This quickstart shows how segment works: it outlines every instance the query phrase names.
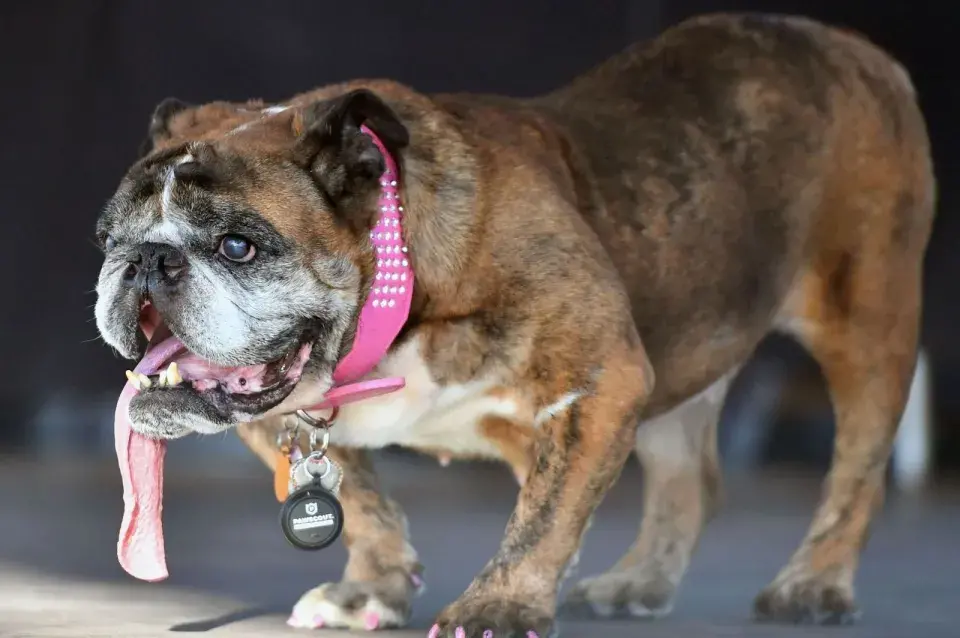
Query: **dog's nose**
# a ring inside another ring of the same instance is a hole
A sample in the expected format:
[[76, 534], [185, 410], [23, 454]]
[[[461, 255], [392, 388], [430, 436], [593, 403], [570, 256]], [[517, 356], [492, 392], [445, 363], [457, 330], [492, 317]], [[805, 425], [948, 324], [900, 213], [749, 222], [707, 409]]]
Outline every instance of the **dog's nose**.
[[180, 282], [187, 268], [187, 260], [181, 251], [167, 244], [149, 243], [143, 243], [133, 249], [127, 257], [128, 266], [123, 278], [126, 283], [146, 290], [159, 286], [166, 287], [173, 286]]

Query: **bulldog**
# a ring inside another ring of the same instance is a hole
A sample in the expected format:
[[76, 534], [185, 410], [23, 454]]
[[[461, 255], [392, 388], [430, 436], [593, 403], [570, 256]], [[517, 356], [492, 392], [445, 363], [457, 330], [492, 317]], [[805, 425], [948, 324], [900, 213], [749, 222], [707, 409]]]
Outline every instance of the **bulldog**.
[[[367, 451], [395, 444], [439, 455], [503, 460], [522, 486], [499, 549], [460, 597], [439, 613], [430, 637], [551, 636], [559, 608], [592, 615], [662, 616], [670, 610], [703, 528], [721, 499], [715, 428], [727, 383], [768, 332], [783, 331], [799, 340], [822, 367], [836, 414], [835, 453], [819, 507], [799, 548], [754, 603], [757, 619], [836, 624], [856, 617], [854, 578], [873, 512], [882, 501], [885, 469], [915, 363], [921, 307], [921, 271], [935, 208], [935, 184], [925, 123], [906, 71], [863, 37], [800, 17], [719, 13], [692, 18], [622, 52], [552, 93], [529, 99], [471, 95], [425, 95], [390, 80], [363, 80], [323, 87], [279, 103], [161, 103], [151, 119], [147, 144], [99, 218], [96, 232], [106, 255], [97, 286], [96, 322], [105, 341], [128, 359], [142, 356], [141, 333], [183, 344], [159, 363], [179, 366], [139, 381], [128, 415], [135, 432], [162, 440], [235, 428], [269, 466], [277, 465], [276, 436], [299, 408], [314, 408], [341, 385], [336, 369], [370, 338], [363, 326], [384, 324], [388, 337], [360, 381], [403, 378], [402, 388], [339, 405], [328, 454], [340, 464], [348, 562], [342, 580], [312, 589], [296, 604], [290, 623], [300, 627], [388, 628], [404, 625], [423, 576], [400, 506], [381, 491]], [[560, 582], [573, 566], [588, 522], [633, 451], [645, 470], [642, 524], [636, 542], [610, 571], [578, 583], [559, 605]]]

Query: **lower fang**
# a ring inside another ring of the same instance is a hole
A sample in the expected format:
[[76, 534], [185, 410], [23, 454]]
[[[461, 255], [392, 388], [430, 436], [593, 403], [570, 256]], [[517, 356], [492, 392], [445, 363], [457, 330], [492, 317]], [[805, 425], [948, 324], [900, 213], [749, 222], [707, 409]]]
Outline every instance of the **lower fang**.
[[180, 384], [183, 380], [176, 362], [171, 362], [166, 371], [165, 372], [168, 385], [172, 387]]
[[138, 391], [142, 390], [142, 385], [140, 381], [139, 376], [135, 373], [129, 370], [128, 369], [125, 373], [127, 379]]

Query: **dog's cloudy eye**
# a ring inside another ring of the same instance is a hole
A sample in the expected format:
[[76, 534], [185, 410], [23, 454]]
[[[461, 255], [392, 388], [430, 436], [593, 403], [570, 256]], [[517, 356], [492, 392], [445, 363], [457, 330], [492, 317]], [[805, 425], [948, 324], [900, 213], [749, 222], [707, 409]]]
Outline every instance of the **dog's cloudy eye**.
[[103, 243], [105, 251], [112, 251], [116, 246], [116, 240], [111, 236], [107, 235]]
[[250, 241], [242, 237], [234, 235], [230, 235], [223, 238], [220, 245], [219, 250], [220, 254], [231, 261], [238, 262], [246, 262], [252, 260], [256, 253], [256, 248]]

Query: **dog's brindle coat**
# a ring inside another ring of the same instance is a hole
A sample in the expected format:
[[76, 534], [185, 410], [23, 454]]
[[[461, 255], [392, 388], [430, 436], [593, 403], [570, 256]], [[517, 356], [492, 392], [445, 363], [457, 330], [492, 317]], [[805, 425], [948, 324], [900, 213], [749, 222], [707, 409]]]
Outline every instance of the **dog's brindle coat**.
[[[726, 382], [770, 330], [786, 330], [805, 345], [821, 366], [834, 404], [837, 428], [833, 465], [807, 537], [754, 606], [760, 619], [837, 622], [855, 615], [854, 577], [872, 513], [882, 499], [883, 475], [914, 367], [921, 302], [921, 269], [933, 215], [935, 190], [925, 126], [907, 75], [895, 61], [860, 37], [803, 19], [756, 15], [712, 15], [686, 21], [649, 42], [635, 45], [553, 94], [525, 100], [467, 95], [424, 96], [390, 81], [360, 81], [324, 88], [288, 101], [291, 111], [264, 118], [254, 104], [164, 105], [155, 116], [151, 144], [157, 153], [190, 142], [196, 149], [207, 143], [248, 163], [282, 151], [305, 125], [301, 108], [366, 88], [386, 103], [409, 133], [410, 145], [394, 147], [402, 169], [409, 246], [418, 278], [413, 313], [383, 368], [408, 376], [408, 391], [439, 395], [452, 386], [466, 403], [461, 412], [430, 412], [444, 429], [425, 430], [382, 420], [388, 413], [360, 404], [337, 421], [333, 454], [344, 466], [343, 498], [349, 559], [343, 581], [308, 592], [298, 606], [332, 624], [362, 626], [365, 612], [376, 611], [383, 625], [405, 622], [420, 570], [399, 505], [383, 496], [363, 448], [399, 442], [430, 451], [503, 458], [512, 464], [523, 486], [500, 549], [460, 598], [439, 614], [440, 636], [452, 636], [459, 625], [472, 638], [491, 628], [496, 637], [551, 633], [560, 581], [576, 555], [589, 520], [633, 448], [645, 467], [644, 521], [635, 545], [608, 573], [578, 584], [569, 600], [571, 610], [655, 616], [668, 611], [704, 524], [716, 507], [721, 488], [714, 429]], [[281, 230], [293, 229], [294, 190], [273, 193], [270, 184], [250, 190], [247, 203]], [[241, 426], [241, 437], [272, 466], [275, 417]], [[392, 410], [423, 408], [422, 394], [385, 398]], [[320, 246], [316, 235], [294, 235], [293, 243]], [[326, 250], [357, 254], [327, 238]], [[347, 221], [361, 227], [370, 220], [353, 212]]]

